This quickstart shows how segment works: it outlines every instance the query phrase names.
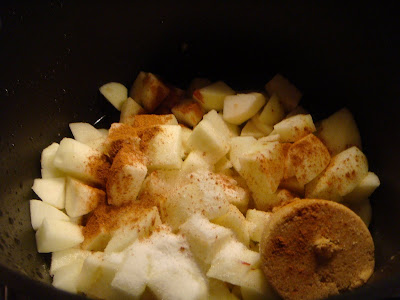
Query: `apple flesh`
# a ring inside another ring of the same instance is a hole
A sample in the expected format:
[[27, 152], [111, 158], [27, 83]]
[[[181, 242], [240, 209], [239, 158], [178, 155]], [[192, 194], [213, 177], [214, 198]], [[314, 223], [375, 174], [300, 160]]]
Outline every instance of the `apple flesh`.
[[263, 94], [259, 93], [251, 93], [247, 94], [241, 94], [233, 95], [225, 97], [224, 101], [223, 112], [223, 116], [224, 120], [230, 123], [234, 124], [239, 125], [250, 119], [252, 117], [263, 107], [266, 102], [266, 99]]
[[31, 223], [32, 227], [34, 230], [38, 230], [42, 223], [45, 218], [50, 219], [56, 219], [60, 220], [69, 221], [70, 219], [67, 215], [58, 209], [53, 206], [46, 203], [42, 201], [33, 199], [34, 200], [30, 200], [30, 209]]
[[33, 184], [32, 189], [39, 197], [41, 199], [46, 203], [51, 205], [59, 209], [64, 209], [65, 205], [65, 176], [60, 178], [35, 179]]
[[200, 103], [204, 110], [208, 111], [214, 109], [218, 111], [222, 110], [224, 106], [224, 100], [226, 96], [233, 95], [235, 94], [235, 91], [222, 81], [219, 81], [212, 84], [202, 88], [196, 89], [193, 93], [193, 98]]
[[128, 92], [127, 88], [123, 85], [119, 83], [115, 82], [110, 82], [100, 87], [100, 92], [116, 109], [121, 110], [121, 108], [124, 102], [128, 97]]

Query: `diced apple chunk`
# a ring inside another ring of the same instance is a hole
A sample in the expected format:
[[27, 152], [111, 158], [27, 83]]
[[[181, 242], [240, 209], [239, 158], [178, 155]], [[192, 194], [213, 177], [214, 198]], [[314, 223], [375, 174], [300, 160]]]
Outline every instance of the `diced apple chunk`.
[[259, 120], [263, 123], [267, 125], [272, 126], [279, 122], [284, 118], [285, 114], [284, 108], [280, 101], [278, 96], [275, 94], [273, 94], [263, 109], [259, 116]]
[[188, 183], [182, 186], [172, 193], [165, 202], [161, 203], [161, 210], [160, 212], [163, 220], [174, 229], [176, 229], [195, 213], [200, 213], [210, 220], [214, 219], [228, 212], [229, 208], [229, 203], [222, 187], [216, 184], [215, 178], [210, 178], [207, 172], [201, 173], [193, 173], [187, 176], [192, 180]]
[[253, 137], [251, 136], [240, 136], [242, 137], [237, 137], [231, 138], [230, 143], [230, 149], [229, 156], [230, 160], [232, 163], [234, 168], [239, 172], [241, 168], [240, 163], [239, 157], [244, 153], [247, 152], [250, 147], [258, 141]]
[[308, 198], [313, 198], [339, 201], [343, 201], [342, 197], [351, 192], [361, 181], [368, 173], [368, 164], [366, 156], [356, 147], [354, 146], [340, 153], [332, 158], [330, 163], [323, 173], [322, 173], [316, 178], [305, 186], [305, 196]]
[[86, 144], [90, 141], [98, 138], [102, 138], [103, 136], [97, 129], [90, 124], [86, 123], [78, 122], [80, 123], [70, 123], [69, 126], [75, 140], [82, 143]]
[[113, 159], [118, 152], [122, 147], [126, 145], [132, 148], [132, 150], [140, 149], [140, 139], [138, 136], [138, 130], [127, 124], [121, 123], [113, 123], [110, 128], [109, 133], [105, 142], [104, 143], [104, 153]]
[[52, 255], [51, 261], [50, 274], [52, 275], [58, 270], [72, 263], [79, 262], [83, 265], [83, 262], [92, 252], [76, 248], [72, 248], [64, 250], [58, 251], [53, 252]]
[[80, 226], [67, 221], [52, 219], [44, 219], [41, 225], [36, 233], [36, 239], [37, 249], [39, 253], [46, 253], [63, 250], [79, 245], [84, 239]]
[[217, 253], [212, 261], [211, 266], [207, 273], [207, 277], [218, 279], [233, 284], [241, 286], [252, 286], [252, 283], [247, 281], [246, 278], [251, 270], [257, 269], [260, 264], [260, 254], [250, 250], [240, 242], [231, 239], [229, 242], [225, 243], [221, 250]]
[[312, 134], [310, 134], [297, 141], [291, 145], [288, 151], [288, 158], [293, 168], [293, 170], [298, 182], [303, 185], [311, 181], [325, 169], [329, 163], [331, 158], [328, 150], [322, 142], [316, 137]]
[[212, 110], [203, 116], [203, 120], [208, 120], [212, 125], [220, 134], [220, 135], [226, 137], [224, 138], [228, 138], [232, 135], [222, 116], [214, 110]]
[[259, 112], [256, 115], [251, 118], [252, 123], [256, 126], [257, 129], [263, 133], [263, 136], [268, 136], [273, 130], [273, 126], [272, 126], [261, 121]]
[[253, 198], [255, 207], [256, 209], [264, 211], [268, 211], [270, 210], [275, 206], [286, 201], [290, 200], [294, 198], [294, 195], [287, 190], [283, 189], [278, 189], [276, 192], [272, 193], [263, 193], [257, 192], [257, 191], [252, 193]]
[[234, 124], [239, 125], [250, 119], [252, 117], [263, 107], [266, 102], [266, 98], [260, 93], [251, 93], [247, 94], [240, 94], [228, 96], [225, 98], [223, 108], [223, 116], [224, 120], [230, 123]]
[[214, 167], [215, 167], [215, 171], [216, 173], [221, 172], [225, 171], [224, 170], [232, 168], [233, 166], [230, 160], [225, 157], [227, 156], [224, 156], [218, 161], [216, 163]]
[[246, 220], [242, 213], [241, 213], [237, 207], [231, 204], [229, 207], [229, 211], [225, 214], [213, 220], [214, 223], [228, 228], [232, 229], [235, 234], [237, 239], [241, 242], [247, 247], [249, 246], [249, 241], [250, 241], [248, 225]]
[[278, 141], [264, 144], [258, 143], [252, 145], [248, 151], [241, 155], [239, 159], [240, 161], [241, 168], [239, 173], [243, 176], [253, 196], [257, 194], [271, 194], [276, 191], [283, 176], [284, 166], [284, 156], [281, 144]]
[[242, 298], [244, 300], [262, 300], [266, 299], [271, 300], [277, 300], [281, 299], [275, 292], [272, 288], [267, 281], [263, 272], [259, 269], [255, 269], [250, 271], [244, 279], [244, 281], [248, 283], [247, 285], [242, 285], [240, 286]]
[[169, 88], [157, 78], [154, 74], [150, 73], [140, 72], [138, 76], [133, 84], [129, 93], [129, 96], [135, 100], [139, 104], [143, 106], [148, 112], [152, 112], [166, 99], [170, 92]]
[[87, 185], [79, 181], [72, 178], [68, 177], [66, 183], [66, 193], [65, 208], [68, 215], [73, 218], [85, 215], [95, 209], [99, 203], [105, 202], [106, 197], [105, 192], [101, 190]]
[[76, 260], [56, 270], [53, 274], [53, 278], [52, 285], [57, 288], [71, 293], [77, 293], [78, 278], [82, 268], [83, 260]]
[[368, 172], [368, 173], [360, 182], [351, 192], [344, 196], [344, 200], [349, 203], [357, 203], [362, 201], [370, 197], [377, 187], [378, 188], [380, 185], [380, 181], [378, 177], [375, 173], [371, 172]]
[[195, 127], [201, 120], [204, 114], [204, 110], [198, 102], [194, 100], [187, 100], [180, 103], [178, 104], [172, 108], [172, 113], [174, 114], [178, 121], [191, 127]]
[[124, 102], [128, 97], [128, 91], [126, 87], [120, 83], [115, 82], [111, 82], [106, 84], [105, 84], [99, 88], [101, 93], [116, 109], [121, 110], [121, 108]]
[[206, 218], [199, 214], [195, 214], [179, 227], [180, 232], [185, 236], [190, 246], [192, 253], [201, 261], [207, 264], [210, 264], [214, 256], [227, 241], [234, 238], [234, 235], [232, 231], [224, 227], [212, 223]]
[[120, 292], [112, 287], [111, 283], [116, 273], [120, 267], [124, 259], [124, 255], [119, 253], [106, 254], [101, 252], [96, 252], [88, 256], [85, 260], [78, 278], [77, 290], [86, 294], [88, 297], [100, 299], [120, 299]]
[[264, 137], [266, 134], [256, 126], [255, 121], [252, 119], [250, 119], [245, 125], [242, 129], [241, 132], [240, 136], [249, 136], [253, 137], [257, 139]]
[[39, 197], [41, 199], [46, 203], [51, 205], [59, 209], [63, 209], [65, 206], [65, 176], [60, 178], [36, 179], [35, 179], [33, 184], [32, 189]]
[[145, 110], [134, 100], [130, 97], [123, 103], [123, 104], [121, 108], [120, 121], [120, 123], [123, 123], [131, 125], [132, 124], [134, 120], [136, 115], [143, 114], [145, 113]]
[[104, 251], [105, 253], [114, 252], [119, 252], [124, 250], [138, 238], [142, 238], [146, 237], [151, 234], [154, 229], [161, 224], [160, 216], [156, 207], [153, 207], [149, 209], [143, 208], [144, 209], [138, 208], [142, 211], [136, 215], [138, 215], [138, 220], [131, 224], [122, 225], [121, 227], [114, 232], [112, 237]]
[[53, 206], [46, 203], [42, 201], [32, 199], [34, 200], [30, 200], [30, 209], [31, 223], [34, 230], [36, 230], [40, 227], [42, 223], [45, 218], [50, 219], [56, 219], [60, 220], [69, 221], [70, 219], [68, 216], [58, 209]]
[[312, 119], [311, 115], [295, 115], [295, 116], [285, 119], [275, 125], [273, 132], [275, 134], [280, 134], [280, 142], [294, 142], [309, 134], [314, 132], [316, 129]]
[[147, 173], [146, 161], [142, 154], [131, 150], [129, 147], [123, 147], [117, 154], [114, 159], [108, 175], [106, 187], [107, 195], [107, 200], [109, 204], [119, 206], [136, 200], [143, 182]]
[[347, 108], [343, 108], [332, 115], [326, 119], [322, 120], [318, 129], [317, 133], [317, 137], [326, 145], [332, 156], [336, 155], [344, 150], [353, 146], [357, 146], [361, 150], [361, 139], [359, 131], [356, 123], [351, 112]]
[[211, 158], [206, 152], [197, 151], [193, 151], [189, 153], [189, 154], [182, 164], [181, 172], [188, 173], [190, 173], [203, 169], [211, 171], [214, 169], [212, 156]]
[[[184, 152], [182, 144], [181, 130], [181, 126], [177, 125], [161, 125], [149, 130], [143, 134], [141, 143], [144, 148], [144, 152], [149, 161], [147, 165], [149, 169], [180, 169], [182, 165], [182, 157]], [[155, 129], [155, 131], [151, 130]]]
[[218, 161], [221, 158], [228, 153], [229, 149], [229, 144], [228, 137], [224, 135], [217, 131], [209, 120], [202, 120], [194, 129], [191, 135], [188, 140], [188, 144], [191, 149], [197, 150], [208, 153], [213, 157], [214, 162]]
[[209, 279], [209, 293], [208, 300], [239, 300], [238, 296], [237, 298], [233, 293], [231, 293], [226, 283], [222, 281], [210, 278]]
[[154, 114], [142, 114], [140, 115], [136, 115], [133, 119], [133, 121], [128, 125], [130, 125], [136, 128], [145, 128], [160, 125], [178, 125], [178, 122], [176, 118], [173, 114], [158, 115]]
[[261, 237], [265, 227], [268, 226], [268, 223], [271, 216], [271, 213], [266, 212], [254, 209], [249, 209], [246, 214], [246, 220], [250, 223], [255, 225], [251, 226], [250, 237], [253, 241], [257, 242], [261, 242]]
[[54, 160], [54, 165], [64, 172], [72, 176], [87, 182], [103, 185], [105, 184], [106, 177], [110, 164], [103, 155], [103, 154], [82, 143], [69, 138], [65, 138], [61, 141]]
[[222, 110], [224, 106], [224, 100], [226, 96], [235, 94], [235, 91], [233, 90], [227, 85], [223, 81], [219, 81], [212, 84], [202, 88], [196, 89], [193, 93], [193, 98], [199, 102], [206, 111], [214, 109], [218, 111]]
[[281, 74], [277, 74], [267, 83], [265, 88], [270, 95], [277, 94], [279, 97], [281, 102], [287, 111], [293, 110], [298, 104], [302, 96], [301, 92], [291, 83], [283, 76]]
[[42, 171], [41, 169], [42, 177], [43, 179], [50, 178], [61, 177], [65, 176], [63, 173], [54, 166], [54, 158], [58, 149], [59, 145], [58, 143], [53, 143], [47, 147], [42, 151], [41, 158], [41, 165]]

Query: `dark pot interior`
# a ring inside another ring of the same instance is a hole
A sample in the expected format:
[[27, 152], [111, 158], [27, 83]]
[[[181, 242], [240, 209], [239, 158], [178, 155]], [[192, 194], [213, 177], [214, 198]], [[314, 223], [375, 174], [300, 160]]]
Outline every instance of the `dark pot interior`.
[[305, 93], [302, 102], [317, 121], [346, 105], [354, 114], [362, 135], [364, 150], [369, 160], [370, 167], [381, 179], [381, 186], [372, 197], [373, 217], [371, 229], [376, 245], [376, 271], [367, 286], [341, 297], [372, 299], [400, 296], [400, 188], [398, 175], [400, 171], [398, 105], [400, 94], [399, 24], [394, 5], [375, 3], [371, 5], [328, 3], [278, 3], [235, 1], [167, 2], [157, 3], [149, 1], [114, 3], [109, 1], [77, 2], [55, 0], [30, 3], [2, 1], [0, 5], [1, 28], [0, 33], [0, 163], [2, 174], [0, 185], [0, 281], [29, 295], [37, 297], [67, 298], [71, 296], [51, 288], [48, 274], [49, 256], [36, 254], [34, 234], [30, 224], [28, 200], [35, 197], [31, 189], [33, 179], [40, 176], [40, 154], [42, 149], [53, 141], [60, 141], [63, 136], [70, 136], [67, 123], [81, 121], [92, 123], [106, 115], [97, 126], [104, 127], [118, 119], [118, 113], [99, 95], [98, 86], [110, 81], [118, 81], [130, 86], [140, 69], [159, 74], [177, 86], [185, 88], [192, 77], [200, 76], [223, 80], [236, 89], [260, 89], [277, 72], [283, 73]]

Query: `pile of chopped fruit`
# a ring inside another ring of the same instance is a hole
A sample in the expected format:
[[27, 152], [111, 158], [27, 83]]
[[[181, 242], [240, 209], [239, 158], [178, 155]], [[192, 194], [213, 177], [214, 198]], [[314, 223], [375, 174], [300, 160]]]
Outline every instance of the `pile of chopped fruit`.
[[[355, 288], [364, 283], [373, 272], [373, 247], [367, 227], [371, 217], [369, 197], [380, 184], [377, 176], [368, 170], [367, 157], [362, 153], [360, 133], [350, 111], [344, 108], [315, 125], [311, 115], [298, 104], [302, 95], [298, 89], [280, 74], [270, 79], [263, 92], [238, 93], [221, 81], [212, 83], [205, 79], [194, 79], [186, 91], [166, 84], [153, 74], [140, 72], [130, 91], [121, 84], [112, 82], [101, 86], [100, 91], [121, 113], [119, 123], [113, 123], [109, 129], [98, 129], [87, 123], [70, 123], [73, 138], [66, 138], [45, 148], [41, 155], [42, 178], [34, 180], [33, 189], [40, 199], [30, 201], [32, 226], [36, 233], [37, 248], [40, 253], [52, 253], [51, 272], [54, 287], [98, 299], [268, 299], [280, 296], [287, 299], [300, 299], [302, 288], [296, 285], [307, 277], [295, 282], [282, 281], [287, 272], [305, 272], [296, 267], [296, 261], [302, 261], [301, 247], [293, 253], [288, 236], [301, 236], [296, 243], [302, 242], [314, 229], [322, 235], [309, 237], [314, 241], [310, 248], [318, 259], [322, 258], [338, 264], [345, 260], [346, 267], [356, 271], [356, 266], [351, 265], [339, 235], [329, 229], [353, 224], [369, 244], [353, 250], [352, 254], [367, 251], [366, 258], [369, 262], [357, 279], [340, 280], [321, 273], [313, 287], [322, 290], [331, 283], [324, 293], [305, 292], [309, 299], [321, 298], [343, 291], [339, 287]], [[319, 219], [323, 211], [340, 211], [333, 220], [324, 215]], [[292, 255], [294, 261], [279, 263], [277, 272], [276, 262], [286, 259]], [[309, 231], [297, 233], [298, 227], [297, 223]]]

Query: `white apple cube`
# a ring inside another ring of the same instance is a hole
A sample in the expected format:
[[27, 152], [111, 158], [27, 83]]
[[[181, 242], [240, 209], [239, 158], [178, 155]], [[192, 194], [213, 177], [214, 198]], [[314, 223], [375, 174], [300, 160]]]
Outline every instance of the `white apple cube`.
[[280, 141], [280, 135], [278, 134], [270, 134], [270, 135], [263, 137], [257, 140], [260, 141], [258, 142], [264, 143]]
[[354, 190], [355, 188], [368, 173], [368, 162], [366, 156], [356, 147], [354, 146], [338, 154], [332, 158], [330, 163], [323, 173], [322, 173], [316, 178], [305, 186], [305, 196], [308, 198], [313, 198], [339, 201], [343, 201], [342, 197]]
[[250, 119], [245, 125], [242, 129], [241, 132], [240, 136], [249, 136], [253, 137], [257, 139], [264, 137], [266, 134], [256, 126], [255, 121], [252, 119]]
[[[81, 245], [81, 249], [85, 250], [96, 251], [104, 251], [105, 248], [109, 242], [112, 237], [111, 232], [107, 229], [103, 227], [101, 227], [94, 233], [86, 232], [84, 241], [83, 241]], [[86, 226], [85, 228], [84, 226], [83, 231], [85, 233]]]
[[347, 108], [343, 108], [332, 115], [326, 119], [322, 120], [318, 129], [317, 133], [317, 137], [326, 145], [332, 156], [336, 155], [344, 150], [353, 146], [356, 146], [360, 149], [362, 149], [361, 140], [360, 134], [356, 123], [352, 114]]
[[311, 133], [315, 132], [316, 129], [312, 119], [311, 115], [295, 115], [295, 116], [285, 119], [278, 123], [274, 125], [273, 134], [280, 134], [280, 142], [294, 142]]
[[349, 203], [357, 203], [369, 198], [375, 190], [377, 188], [380, 186], [380, 181], [378, 177], [375, 173], [371, 172], [368, 172], [368, 173], [360, 182], [351, 192], [344, 196], [344, 200]]
[[146, 149], [145, 148], [144, 152], [147, 156], [149, 160], [148, 167], [150, 169], [180, 169], [182, 165], [182, 157], [184, 152], [182, 144], [181, 130], [181, 126], [177, 125], [161, 125], [157, 126], [158, 130], [145, 145]]
[[155, 170], [148, 175], [144, 181], [142, 187], [141, 193], [145, 193], [149, 195], [154, 198], [155, 198], [159, 195], [163, 197], [163, 198], [168, 197], [177, 190], [178, 186], [181, 186], [182, 175], [179, 170]]
[[228, 139], [231, 137], [231, 132], [226, 124], [227, 124], [224, 120], [222, 116], [216, 110], [212, 110], [203, 116], [203, 120], [208, 120], [212, 125], [220, 134], [222, 136], [223, 136]]
[[138, 76], [133, 84], [129, 93], [129, 96], [135, 100], [138, 104], [142, 105], [145, 110], [151, 113], [166, 99], [170, 92], [170, 89], [155, 76], [154, 74], [150, 73], [140, 72]]
[[128, 147], [123, 147], [117, 154], [114, 159], [109, 172], [106, 185], [107, 197], [108, 204], [119, 206], [136, 200], [147, 173], [146, 161], [142, 154], [134, 152]]
[[248, 273], [253, 269], [258, 269], [260, 264], [260, 254], [250, 250], [240, 242], [233, 240], [231, 240], [223, 245], [219, 252], [217, 252], [206, 275], [211, 278], [218, 279], [235, 285], [252, 287], [251, 282], [246, 282], [245, 279]]
[[267, 83], [265, 87], [269, 95], [277, 94], [278, 95], [283, 106], [285, 107], [286, 111], [290, 111], [294, 109], [298, 104], [302, 96], [301, 92], [291, 83], [283, 76], [281, 74], [277, 74]]
[[105, 153], [105, 145], [107, 138], [107, 136], [104, 136], [104, 135], [99, 138], [94, 139], [87, 142], [85, 144], [97, 151], [101, 153]]
[[130, 97], [128, 97], [126, 101], [123, 104], [121, 108], [120, 121], [120, 123], [123, 123], [131, 125], [134, 121], [136, 115], [145, 113], [145, 110], [134, 100]]
[[132, 123], [130, 124], [132, 127], [139, 128], [144, 128], [151, 127], [159, 125], [178, 125], [178, 122], [176, 118], [173, 114], [166, 114], [162, 115], [150, 114], [142, 114], [140, 115], [136, 115], [133, 119]]
[[171, 109], [172, 112], [175, 116], [178, 121], [191, 127], [195, 127], [201, 120], [204, 114], [204, 111], [202, 107], [197, 101], [193, 100], [187, 100], [180, 103], [178, 104]]
[[234, 233], [229, 229], [212, 223], [206, 218], [199, 214], [195, 214], [179, 227], [179, 231], [184, 235], [188, 242], [191, 250], [195, 257], [206, 264], [210, 264], [215, 255], [225, 243], [231, 239], [234, 239]]
[[106, 140], [104, 144], [104, 153], [113, 159], [118, 152], [122, 147], [126, 145], [132, 148], [132, 150], [140, 149], [140, 143], [141, 139], [138, 136], [138, 130], [129, 125], [122, 123], [113, 123], [110, 128], [109, 133]]
[[214, 166], [216, 174], [217, 173], [222, 172], [228, 169], [231, 169], [233, 166], [232, 162], [225, 156], [223, 156], [220, 160], [216, 162]]
[[254, 125], [258, 130], [262, 132], [264, 136], [268, 136], [273, 130], [273, 126], [265, 123], [260, 119], [260, 114], [258, 113], [252, 117], [251, 120]]
[[261, 241], [261, 237], [265, 227], [267, 226], [271, 216], [271, 213], [254, 209], [249, 209], [246, 214], [246, 220], [255, 226], [248, 227], [251, 228], [251, 229], [249, 233], [252, 240], [256, 242], [260, 242]]
[[93, 210], [97, 207], [99, 203], [105, 202], [106, 196], [105, 192], [101, 190], [87, 185], [80, 181], [74, 179], [69, 176], [66, 181], [65, 209], [68, 215], [73, 218], [85, 215]]
[[227, 136], [221, 134], [212, 124], [209, 120], [205, 120], [203, 119], [194, 129], [190, 137], [189, 136], [188, 144], [191, 149], [206, 152], [213, 156], [215, 162], [221, 158], [228, 153], [229, 149], [229, 141]]
[[284, 168], [284, 156], [281, 144], [278, 142], [271, 142], [266, 144], [258, 143], [255, 144], [247, 151], [239, 157], [241, 168], [239, 172], [245, 180], [252, 194], [271, 194], [276, 191], [283, 176]]
[[264, 273], [260, 269], [250, 270], [243, 279], [244, 284], [240, 286], [242, 298], [244, 300], [262, 300], [266, 299], [273, 300], [277, 300], [281, 299], [276, 293], [270, 285], [266, 279]]
[[65, 176], [63, 173], [54, 166], [54, 158], [58, 149], [59, 145], [58, 143], [53, 143], [47, 147], [42, 151], [41, 158], [42, 177], [43, 179], [50, 178], [61, 177]]
[[285, 113], [283, 105], [281, 103], [277, 94], [273, 94], [261, 112], [259, 116], [259, 120], [263, 123], [267, 125], [272, 126], [281, 121], [285, 117]]
[[91, 124], [87, 123], [77, 122], [79, 123], [70, 123], [69, 126], [75, 140], [82, 143], [86, 144], [90, 141], [95, 139], [102, 138], [104, 137], [102, 133], [100, 132], [94, 127]]
[[32, 189], [39, 197], [41, 199], [46, 203], [51, 205], [59, 209], [63, 209], [65, 206], [65, 176], [60, 178], [35, 179], [33, 184]]
[[209, 277], [208, 283], [209, 281], [209, 291], [208, 300], [222, 300], [220, 299], [227, 300], [239, 300], [239, 298], [234, 295], [229, 289], [226, 283], [222, 281], [210, 278]]
[[242, 136], [240, 137], [235, 137], [231, 138], [230, 143], [230, 149], [229, 156], [230, 160], [232, 163], [235, 170], [239, 172], [241, 168], [240, 163], [239, 157], [243, 155], [243, 153], [247, 152], [250, 147], [258, 141], [253, 137], [251, 136]]
[[[112, 237], [104, 251], [105, 253], [116, 252], [120, 252], [127, 248], [131, 244], [137, 239], [146, 237], [151, 234], [154, 229], [160, 225], [161, 225], [161, 221], [157, 207], [153, 207], [149, 209], [144, 209], [138, 208], [137, 211], [138, 219], [132, 224], [124, 224], [113, 233]], [[140, 210], [142, 212], [138, 212]]]
[[31, 223], [34, 230], [37, 230], [41, 225], [44, 219], [54, 219], [68, 221], [71, 219], [68, 216], [58, 209], [53, 206], [46, 203], [42, 201], [32, 199], [34, 200], [30, 200], [30, 209]]
[[183, 237], [166, 232], [160, 231], [150, 237], [150, 242], [153, 244], [151, 256], [151, 270], [157, 270], [150, 273], [148, 286], [158, 299], [174, 300], [205, 299], [208, 291], [206, 281], [204, 276], [192, 257], [189, 246]]
[[249, 246], [249, 241], [250, 241], [248, 225], [246, 219], [242, 213], [241, 213], [237, 207], [231, 204], [229, 207], [229, 211], [225, 214], [213, 220], [214, 223], [224, 227], [232, 229], [235, 234], [236, 238], [241, 242], [247, 247]]
[[46, 253], [63, 250], [76, 246], [83, 242], [84, 238], [82, 232], [81, 227], [77, 225], [70, 222], [61, 220], [53, 219], [44, 219], [41, 226], [39, 228], [36, 233], [36, 237], [37, 249], [39, 253]]
[[103, 155], [103, 154], [82, 143], [69, 138], [65, 138], [61, 141], [54, 160], [54, 165], [64, 172], [72, 176], [87, 182], [103, 185], [105, 184], [106, 177], [110, 164]]
[[312, 134], [310, 134], [297, 141], [291, 145], [288, 151], [288, 158], [293, 168], [294, 173], [299, 183], [304, 185], [312, 180], [324, 170], [328, 165], [330, 161], [331, 157], [328, 150], [325, 146], [317, 137]]
[[80, 262], [82, 265], [84, 261], [92, 252], [90, 251], [84, 250], [77, 248], [72, 248], [64, 250], [58, 251], [52, 253], [50, 272], [51, 275], [54, 275], [55, 272], [60, 269], [73, 263]]
[[100, 299], [122, 299], [118, 297], [124, 298], [125, 295], [112, 287], [111, 283], [114, 278], [124, 259], [124, 254], [118, 253], [107, 254], [100, 252], [93, 253], [85, 259], [80, 273], [78, 279], [77, 290], [85, 293], [88, 297]]
[[184, 152], [184, 156], [183, 158], [187, 157], [187, 156], [191, 151], [190, 146], [189, 148], [188, 142], [189, 138], [192, 133], [192, 129], [189, 128], [184, 126], [181, 126], [181, 134], [182, 144]]
[[223, 112], [218, 112], [218, 113], [223, 120], [229, 131], [229, 136], [230, 138], [235, 137], [240, 135], [241, 129], [239, 126], [228, 122], [223, 119]]
[[57, 288], [71, 293], [78, 293], [77, 286], [78, 282], [78, 278], [82, 268], [83, 263], [83, 259], [79, 260], [73, 261], [66, 265], [56, 270], [53, 275], [52, 285]]
[[146, 243], [137, 241], [131, 246], [130, 246], [126, 253], [126, 257], [111, 283], [112, 288], [128, 295], [134, 299], [139, 299], [145, 290], [150, 276], [150, 255], [151, 247]]
[[193, 98], [199, 102], [206, 111], [214, 109], [218, 111], [222, 110], [224, 106], [224, 100], [226, 96], [235, 94], [235, 91], [233, 90], [227, 85], [223, 81], [219, 81], [212, 84], [202, 88], [196, 89], [193, 93]]
[[210, 155], [205, 152], [198, 151], [194, 151], [190, 152], [186, 159], [184, 161], [182, 165], [181, 172], [187, 173], [191, 173], [201, 169], [212, 171], [214, 168], [213, 163], [213, 159]]
[[228, 212], [230, 205], [220, 188], [211, 181], [196, 181], [198, 180], [206, 179], [193, 173], [189, 175], [193, 178], [193, 182], [182, 186], [175, 192], [171, 194], [165, 202], [161, 203], [161, 211], [160, 211], [163, 221], [169, 225], [174, 229], [176, 229], [194, 214], [199, 213], [203, 214], [207, 219], [214, 219]]
[[128, 97], [128, 92], [127, 88], [123, 85], [119, 83], [115, 82], [111, 82], [106, 84], [105, 84], [99, 88], [101, 93], [116, 109], [121, 110], [121, 107]]
[[253, 198], [255, 207], [256, 209], [264, 211], [268, 211], [270, 210], [275, 206], [279, 205], [279, 204], [292, 199], [295, 197], [290, 191], [284, 189], [280, 189], [278, 188], [276, 192], [268, 194], [267, 193], [263, 193], [256, 191], [252, 193]]
[[266, 102], [266, 99], [263, 94], [259, 93], [251, 93], [247, 94], [239, 94], [225, 97], [223, 108], [223, 116], [224, 120], [230, 123], [234, 124], [239, 125], [250, 119], [252, 117], [263, 107]]

